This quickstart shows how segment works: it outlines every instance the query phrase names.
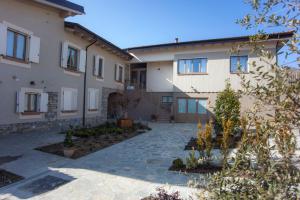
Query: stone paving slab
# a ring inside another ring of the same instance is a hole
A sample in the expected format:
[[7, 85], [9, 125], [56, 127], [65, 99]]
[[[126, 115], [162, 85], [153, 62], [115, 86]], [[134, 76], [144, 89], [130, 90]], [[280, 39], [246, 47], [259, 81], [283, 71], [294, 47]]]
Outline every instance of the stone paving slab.
[[[0, 191], [0, 199], [34, 199], [38, 200], [45, 199], [58, 199], [62, 200], [67, 199], [78, 199], [123, 200], [138, 200], [149, 195], [154, 192], [156, 188], [162, 186], [170, 191], [174, 191], [179, 190], [182, 196], [187, 197], [191, 195], [195, 196], [196, 190], [191, 188], [187, 187], [187, 182], [194, 176], [167, 171], [173, 159], [178, 157], [185, 158], [189, 152], [183, 150], [185, 145], [192, 136], [196, 136], [196, 124], [164, 124], [156, 123], [150, 125], [153, 130], [120, 143], [73, 161], [69, 160], [65, 162], [58, 162], [54, 159], [57, 165], [49, 165], [47, 170], [36, 176], [29, 177], [26, 181], [12, 187]], [[20, 189], [25, 185], [46, 176], [52, 176], [72, 181], [52, 190], [37, 195]], [[53, 158], [50, 155], [47, 162]]]

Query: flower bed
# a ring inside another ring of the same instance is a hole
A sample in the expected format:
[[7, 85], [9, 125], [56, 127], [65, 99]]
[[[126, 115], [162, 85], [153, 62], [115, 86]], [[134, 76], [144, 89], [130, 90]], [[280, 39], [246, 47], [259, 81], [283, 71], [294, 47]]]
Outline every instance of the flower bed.
[[21, 180], [24, 179], [24, 178], [20, 176], [4, 170], [0, 169], [0, 188], [16, 182]]
[[[85, 129], [77, 129], [73, 131], [74, 133], [73, 135], [77, 137], [76, 139], [72, 139], [72, 148], [75, 152], [68, 158], [76, 159], [89, 154], [95, 152], [99, 150], [113, 145], [143, 133], [151, 129], [144, 125], [139, 124], [135, 124], [133, 128], [129, 129], [123, 129], [119, 128], [114, 124], [108, 124], [102, 125], [97, 127]], [[65, 142], [62, 142], [49, 145], [36, 148], [36, 149], [44, 152], [58, 155], [67, 157], [69, 156], [65, 156]]]
[[185, 165], [181, 167], [178, 167], [173, 165], [168, 169], [171, 171], [177, 171], [187, 173], [202, 173], [200, 174], [213, 173], [218, 172], [222, 170], [222, 168], [223, 167], [210, 164], [202, 164], [204, 165], [199, 165], [195, 168], [188, 169]]
[[[195, 149], [193, 150], [198, 150], [197, 139], [197, 138], [192, 137], [185, 147], [184, 151], [185, 150], [190, 150]], [[229, 148], [237, 148], [238, 145], [240, 141], [240, 138], [232, 138], [230, 141]], [[213, 147], [215, 149], [221, 149], [221, 139], [219, 140], [214, 138], [212, 141]]]

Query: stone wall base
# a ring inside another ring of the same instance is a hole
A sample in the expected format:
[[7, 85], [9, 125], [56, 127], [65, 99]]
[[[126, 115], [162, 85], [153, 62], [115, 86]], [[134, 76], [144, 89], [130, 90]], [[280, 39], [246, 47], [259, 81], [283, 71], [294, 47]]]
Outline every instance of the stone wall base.
[[[82, 118], [71, 118], [69, 119], [58, 119], [54, 120], [30, 122], [22, 123], [8, 124], [0, 125], [0, 135], [3, 135], [13, 133], [21, 133], [32, 132], [43, 131], [60, 132], [66, 130], [70, 128], [70, 126], [77, 126], [81, 127], [82, 125]], [[104, 123], [106, 120], [105, 118], [98, 116], [96, 117], [92, 117], [86, 118], [86, 124], [89, 126], [96, 126]]]

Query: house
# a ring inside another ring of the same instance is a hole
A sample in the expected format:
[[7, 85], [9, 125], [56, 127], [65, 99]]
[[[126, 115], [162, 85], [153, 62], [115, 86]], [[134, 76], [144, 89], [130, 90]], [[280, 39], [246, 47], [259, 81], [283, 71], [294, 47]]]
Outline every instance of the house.
[[[176, 122], [189, 122], [206, 121], [213, 116], [213, 110], [215, 101], [217, 96], [225, 87], [225, 81], [229, 80], [234, 90], [241, 89], [240, 78], [236, 72], [244, 74], [248, 80], [254, 83], [253, 75], [250, 74], [251, 67], [250, 63], [255, 61], [258, 67], [263, 62], [258, 56], [250, 52], [250, 47], [245, 45], [241, 49], [239, 54], [234, 55], [229, 52], [235, 45], [249, 41], [249, 36], [241, 37], [225, 38], [184, 42], [179, 42], [155, 45], [135, 47], [126, 49], [134, 56], [130, 63], [130, 82], [127, 88], [131, 92], [138, 90], [144, 90], [144, 92], [140, 92], [139, 102], [131, 106], [130, 111], [130, 117], [137, 119], [151, 120], [151, 116], [161, 121], [168, 121], [173, 118]], [[274, 57], [271, 58], [270, 62], [277, 63], [277, 53], [281, 46], [279, 42], [292, 36], [293, 32], [284, 32], [269, 35], [268, 39], [261, 43], [273, 53]], [[251, 106], [253, 101], [248, 97], [244, 96], [240, 99], [241, 103], [242, 112]]]
[[[249, 53], [249, 49], [244, 48], [239, 55], [230, 55], [228, 51], [235, 44], [249, 40], [249, 37], [229, 38], [164, 44], [121, 49], [108, 41], [79, 24], [65, 21], [65, 18], [84, 14], [84, 7], [65, 0], [0, 0], [0, 91], [2, 95], [0, 107], [0, 134], [38, 130], [64, 130], [71, 126], [81, 126], [101, 124], [110, 118], [115, 118], [120, 116], [118, 108], [113, 103], [125, 90], [133, 101], [129, 106], [129, 115], [134, 119], [149, 120], [156, 115], [160, 121], [167, 121], [171, 118], [178, 122], [194, 122], [200, 120], [206, 120], [213, 115], [214, 102], [218, 93], [224, 89], [226, 78], [230, 80], [235, 90], [239, 88], [239, 79], [236, 73], [238, 63], [242, 65], [242, 71], [248, 75], [249, 70], [249, 62], [254, 61], [261, 62], [258, 57]], [[289, 33], [283, 33], [273, 34], [264, 44], [276, 54], [279, 48], [278, 41], [284, 40], [293, 34]], [[243, 109], [250, 104], [249, 98], [245, 97], [241, 99]], [[276, 62], [275, 56], [272, 62]]]
[[48, 129], [55, 130], [65, 129], [72, 125], [92, 125], [102, 123], [107, 119], [107, 103], [110, 96], [116, 92], [124, 89], [125, 74], [127, 61], [131, 59], [131, 55], [101, 37], [78, 24], [65, 22], [65, 17], [84, 14], [84, 7], [67, 1], [49, 0], [31, 0], [27, 1], [9, 0], [1, 0], [0, 5], [0, 90], [2, 96], [0, 107], [1, 112], [0, 119], [0, 134], [6, 133]]

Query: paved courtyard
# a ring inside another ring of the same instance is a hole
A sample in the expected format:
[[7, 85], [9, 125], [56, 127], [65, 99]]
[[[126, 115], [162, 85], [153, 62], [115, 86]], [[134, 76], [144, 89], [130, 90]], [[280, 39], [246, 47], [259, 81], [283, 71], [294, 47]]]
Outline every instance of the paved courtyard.
[[76, 160], [73, 160], [33, 150], [36, 147], [57, 142], [63, 140], [63, 135], [52, 133], [15, 134], [0, 137], [0, 146], [1, 148], [0, 157], [11, 156], [8, 160], [0, 162], [0, 168], [5, 169], [26, 178], [22, 181], [0, 189], [0, 199], [72, 199], [129, 200], [137, 200], [154, 193], [156, 188], [162, 186], [169, 191], [179, 190], [183, 197], [195, 196], [196, 190], [187, 186], [187, 182], [191, 179], [195, 177], [168, 171], [168, 169], [173, 159], [180, 157], [184, 158], [189, 153], [182, 150], [190, 138], [196, 134], [196, 124], [164, 124], [156, 123], [150, 125], [153, 130], [143, 134]]

